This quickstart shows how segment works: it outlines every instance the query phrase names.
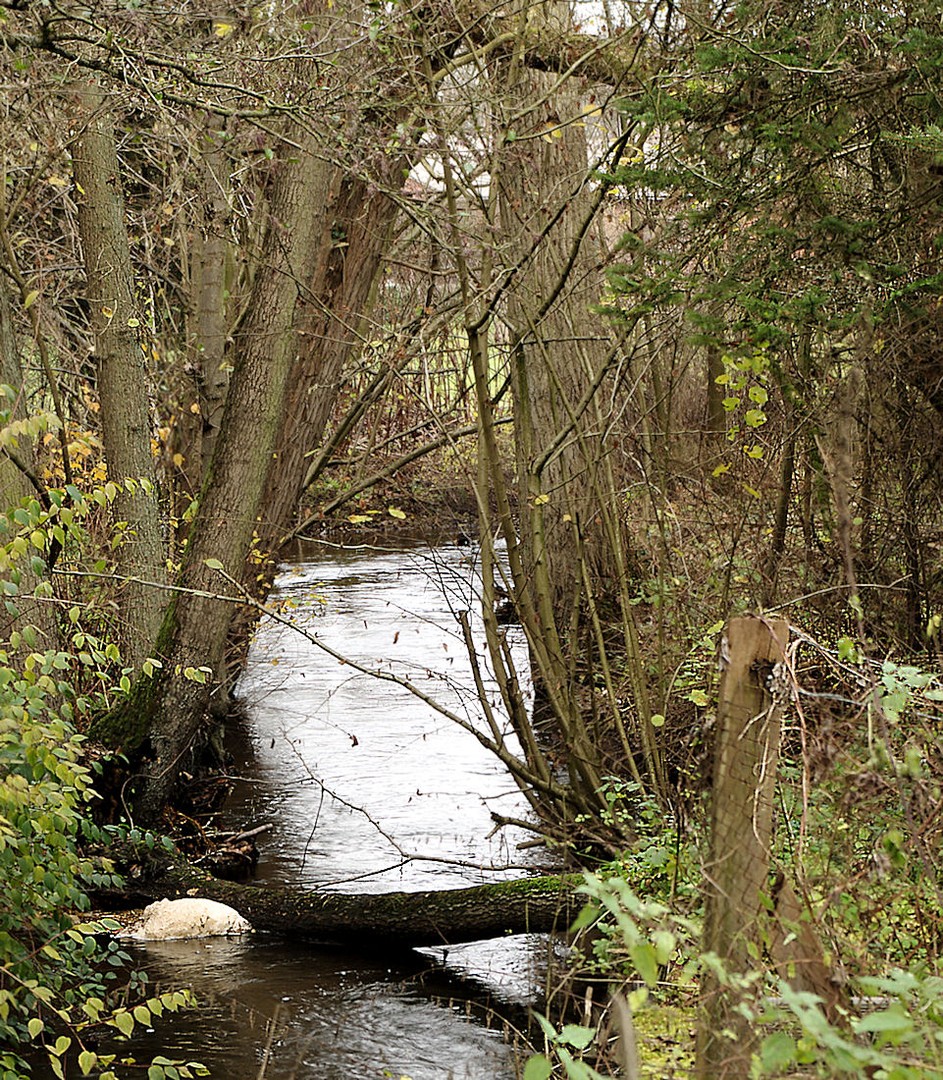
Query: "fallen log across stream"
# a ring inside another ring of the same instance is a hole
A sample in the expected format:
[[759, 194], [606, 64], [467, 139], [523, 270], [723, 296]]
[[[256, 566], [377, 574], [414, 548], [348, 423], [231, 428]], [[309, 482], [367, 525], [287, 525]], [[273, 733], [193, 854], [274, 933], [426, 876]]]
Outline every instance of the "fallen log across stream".
[[[543, 876], [483, 884], [460, 889], [370, 894], [352, 894], [260, 884], [242, 884], [216, 879], [178, 855], [150, 853], [139, 862], [131, 860], [122, 869], [128, 878], [127, 891], [137, 902], [196, 895], [230, 905], [258, 930], [325, 943], [398, 947], [453, 944], [525, 932], [565, 932], [585, 902], [576, 891], [581, 879], [578, 875]], [[116, 896], [98, 898], [113, 904]]]

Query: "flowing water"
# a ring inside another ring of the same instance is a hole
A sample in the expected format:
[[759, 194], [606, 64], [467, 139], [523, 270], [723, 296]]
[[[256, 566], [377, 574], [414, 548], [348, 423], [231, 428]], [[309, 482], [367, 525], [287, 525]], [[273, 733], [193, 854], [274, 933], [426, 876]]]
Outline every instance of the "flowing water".
[[[238, 690], [247, 720], [233, 733], [234, 773], [242, 776], [226, 811], [233, 827], [273, 826], [260, 840], [259, 881], [357, 892], [461, 887], [525, 873], [517, 846], [525, 834], [493, 831], [492, 812], [521, 817], [525, 807], [510, 778], [475, 737], [400, 686], [357, 671], [353, 664], [405, 678], [476, 727], [481, 713], [457, 616], [468, 611], [476, 644], [481, 647], [477, 576], [468, 547], [378, 549], [322, 547], [284, 569], [272, 600], [280, 614], [353, 663], [343, 663], [282, 622], [268, 619], [258, 628]], [[547, 945], [539, 939], [521, 938], [388, 955], [368, 955], [258, 937], [237, 940], [217, 939], [148, 945], [135, 956], [160, 985], [192, 986], [208, 1006], [162, 1028], [134, 1052], [199, 1059], [228, 1080], [380, 1078], [506, 1080], [517, 1073], [513, 1052], [501, 1041], [501, 1022], [481, 1024], [494, 1000], [505, 1011], [532, 1001]], [[524, 671], [523, 645], [515, 643], [519, 666]]]

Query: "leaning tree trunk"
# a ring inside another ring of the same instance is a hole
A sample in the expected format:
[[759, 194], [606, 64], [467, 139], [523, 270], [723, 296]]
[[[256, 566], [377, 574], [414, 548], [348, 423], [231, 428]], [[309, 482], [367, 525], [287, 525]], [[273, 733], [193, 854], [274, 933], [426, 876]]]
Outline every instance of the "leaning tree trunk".
[[[113, 120], [100, 88], [88, 83], [77, 90], [79, 134], [73, 146], [73, 170], [87, 283], [87, 299], [95, 341], [98, 392], [101, 403], [103, 441], [109, 479], [119, 488], [113, 504], [114, 521], [127, 522], [116, 555], [118, 576], [125, 579], [119, 593], [121, 640], [124, 661], [137, 668], [152, 652], [161, 622], [166, 597], [147, 583], [163, 583], [166, 578], [166, 554], [162, 537], [155, 462], [152, 454], [144, 334], [147, 319], [136, 303]], [[144, 486], [131, 493], [124, 484], [129, 478]]]
[[93, 733], [110, 743], [145, 757], [134, 786], [132, 807], [139, 821], [155, 822], [167, 802], [186, 753], [200, 731], [213, 683], [223, 658], [232, 608], [211, 594], [230, 591], [242, 580], [245, 561], [254, 533], [270, 461], [277, 442], [286, 384], [295, 354], [294, 313], [301, 287], [314, 275], [313, 263], [325, 253], [327, 189], [333, 170], [318, 156], [316, 139], [306, 135], [300, 152], [287, 148], [275, 179], [263, 258], [255, 279], [249, 313], [241, 324], [225, 417], [204, 488], [202, 503], [188, 545], [179, 592], [170, 607], [158, 641], [164, 666], [153, 681], [140, 680], [128, 704], [100, 721]]
[[226, 344], [229, 328], [227, 320], [227, 291], [232, 257], [229, 233], [231, 213], [230, 200], [230, 174], [232, 166], [224, 147], [224, 132], [210, 125], [207, 117], [207, 128], [200, 140], [199, 174], [202, 190], [194, 215], [191, 257], [191, 309], [188, 315], [189, 370], [194, 381], [194, 400], [182, 412], [180, 423], [186, 426], [183, 469], [190, 489], [185, 496], [191, 498], [200, 490], [205, 470], [211, 460], [223, 418], [230, 376]]
[[[318, 303], [306, 307], [299, 320], [299, 351], [292, 370], [279, 444], [271, 464], [272, 473], [280, 475], [281, 483], [269, 483], [261, 515], [263, 550], [276, 552], [279, 541], [290, 531], [308, 478], [308, 465], [324, 441], [342, 381], [362, 339], [362, 331], [398, 208], [394, 200], [360, 178], [342, 180], [332, 220], [332, 232], [343, 239], [334, 245], [313, 288]], [[384, 170], [391, 184], [402, 180], [402, 163], [397, 155], [394, 168]]]
[[[508, 65], [507, 91], [516, 137], [503, 153], [499, 184], [501, 224], [512, 266], [519, 267], [508, 290], [505, 317], [510, 333], [521, 529], [529, 548], [530, 577], [535, 590], [544, 590], [557, 627], [565, 626], [572, 612], [574, 586], [582, 588], [581, 558], [588, 557], [603, 575], [612, 569], [605, 565], [608, 547], [593, 530], [610, 485], [606, 472], [612, 418], [606, 415], [592, 389], [611, 362], [615, 339], [606, 322], [592, 310], [604, 291], [605, 242], [597, 217], [598, 202], [587, 182], [590, 168], [583, 111], [586, 88], [574, 79], [559, 87], [557, 77]], [[553, 1], [538, 8], [549, 29], [571, 26], [567, 4]], [[579, 553], [578, 532], [583, 536], [583, 556]], [[610, 407], [614, 409], [609, 386], [605, 386]]]

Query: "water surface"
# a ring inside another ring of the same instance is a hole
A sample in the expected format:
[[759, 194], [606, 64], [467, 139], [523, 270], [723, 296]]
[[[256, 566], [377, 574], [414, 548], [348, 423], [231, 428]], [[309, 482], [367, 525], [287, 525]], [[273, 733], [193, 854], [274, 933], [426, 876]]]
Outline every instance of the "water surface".
[[[234, 828], [273, 825], [260, 840], [259, 881], [358, 892], [459, 887], [521, 875], [529, 863], [516, 846], [527, 834], [493, 828], [492, 814], [524, 816], [523, 800], [496, 759], [470, 734], [401, 687], [378, 681], [331, 656], [284, 623], [267, 618], [257, 630], [237, 692], [247, 719], [230, 733], [238, 782], [226, 813]], [[228, 1080], [265, 1076], [273, 1080], [408, 1077], [412, 1080], [509, 1080], [517, 1074], [513, 1053], [501, 1039], [501, 1021], [486, 1022], [493, 1001], [506, 1010], [530, 1003], [541, 978], [546, 942], [526, 937], [385, 956], [317, 948], [255, 936], [245, 939], [165, 943], [145, 946], [138, 955], [157, 984], [192, 987], [208, 1005], [134, 1045], [140, 1059], [151, 1053], [199, 1059]], [[281, 615], [362, 667], [400, 675], [476, 726], [480, 710], [457, 616], [466, 611], [483, 654], [476, 569], [467, 548], [343, 549], [323, 547], [284, 570], [271, 600]], [[523, 671], [523, 643], [514, 645]]]

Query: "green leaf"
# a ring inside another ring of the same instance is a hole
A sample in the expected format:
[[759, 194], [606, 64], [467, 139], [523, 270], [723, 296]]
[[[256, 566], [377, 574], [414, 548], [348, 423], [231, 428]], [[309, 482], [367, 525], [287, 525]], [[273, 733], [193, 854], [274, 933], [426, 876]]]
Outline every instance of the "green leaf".
[[28, 310], [33, 305], [40, 295], [40, 290], [35, 289], [28, 292], [24, 298], [23, 303], [23, 309]]
[[524, 1068], [523, 1075], [523, 1080], [547, 1080], [552, 1074], [552, 1065], [549, 1059], [543, 1053], [529, 1058]]
[[658, 962], [655, 948], [648, 942], [639, 942], [630, 948], [629, 953], [639, 975], [648, 986], [653, 986], [658, 980]]
[[124, 1011], [116, 1014], [113, 1019], [113, 1024], [120, 1032], [126, 1036], [130, 1036], [134, 1027], [134, 1017], [129, 1013]]
[[582, 1050], [589, 1046], [595, 1036], [596, 1032], [595, 1028], [572, 1024], [566, 1024], [561, 1030], [560, 1037], [560, 1041], [568, 1044], [578, 1050]]
[[43, 1020], [37, 1017], [32, 1017], [28, 1022], [27, 1027], [29, 1034], [32, 1039], [36, 1038], [38, 1034], [42, 1032], [45, 1026]]
[[914, 1021], [903, 1009], [900, 1005], [892, 1005], [890, 1008], [869, 1014], [854, 1022], [855, 1033], [868, 1033], [881, 1035], [888, 1039], [896, 1040], [912, 1031], [914, 1027]]
[[796, 1043], [794, 1038], [785, 1032], [775, 1032], [763, 1040], [760, 1056], [764, 1074], [780, 1075], [792, 1066], [796, 1059]]
[[79, 1067], [83, 1075], [89, 1075], [92, 1069], [98, 1062], [98, 1054], [84, 1049], [80, 1054], [78, 1060]]
[[148, 1080], [165, 1080], [166, 1074], [164, 1068], [158, 1064], [152, 1064], [148, 1069]]
[[65, 1036], [59, 1036], [56, 1041], [55, 1046], [50, 1048], [52, 1053], [60, 1057], [69, 1049], [72, 1044], [72, 1038]]
[[223, 569], [223, 564], [219, 559], [213, 558], [204, 560], [204, 564], [209, 568], [213, 570], [222, 571]]
[[535, 1015], [539, 1025], [547, 1039], [553, 1042], [557, 1042], [557, 1034], [553, 1025], [540, 1013], [536, 1013]]
[[599, 906], [594, 903], [590, 902], [584, 906], [576, 917], [571, 926], [569, 931], [574, 932], [583, 929], [593, 924], [599, 916], [600, 912]]

